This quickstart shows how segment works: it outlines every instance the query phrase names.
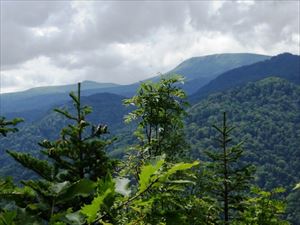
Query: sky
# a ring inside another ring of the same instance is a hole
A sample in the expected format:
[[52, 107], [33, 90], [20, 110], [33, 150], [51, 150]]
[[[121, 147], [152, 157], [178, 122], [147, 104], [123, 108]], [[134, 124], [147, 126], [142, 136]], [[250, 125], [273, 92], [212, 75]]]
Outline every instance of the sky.
[[127, 84], [135, 82], [169, 71], [183, 61], [191, 57], [222, 53], [231, 53], [246, 52], [270, 55], [274, 55], [286, 52], [300, 55], [300, 1], [296, 0], [292, 1], [279, 0], [271, 1], [230, 1], [122, 1], [9, 1], [1, 0], [1, 30], [0, 34], [1, 64], [1, 93], [19, 91], [39, 86], [70, 84], [85, 80], [91, 80], [104, 83], [110, 82], [121, 84]]

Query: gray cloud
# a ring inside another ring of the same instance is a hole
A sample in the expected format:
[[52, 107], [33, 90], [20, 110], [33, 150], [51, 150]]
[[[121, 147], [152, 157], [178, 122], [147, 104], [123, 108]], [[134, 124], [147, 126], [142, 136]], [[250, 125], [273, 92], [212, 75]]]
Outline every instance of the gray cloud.
[[[165, 72], [188, 57], [223, 52], [254, 52], [266, 54], [276, 54], [284, 51], [288, 51], [299, 54], [300, 35], [299, 26], [299, 1], [293, 1], [163, 1], [71, 1], [1, 1], [1, 60], [2, 90], [16, 90], [30, 87], [34, 85], [59, 84], [75, 82], [79, 79], [88, 79], [105, 82], [128, 83], [144, 79], [158, 72]], [[17, 85], [20, 81], [25, 82], [21, 85]], [[60, 72], [56, 76], [53, 71]], [[49, 74], [54, 77], [49, 80]]]

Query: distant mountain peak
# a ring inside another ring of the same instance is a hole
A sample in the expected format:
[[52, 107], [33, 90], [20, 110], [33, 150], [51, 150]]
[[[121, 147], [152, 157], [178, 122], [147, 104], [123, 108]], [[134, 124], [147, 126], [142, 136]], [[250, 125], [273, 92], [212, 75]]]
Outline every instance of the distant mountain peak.
[[261, 61], [250, 65], [246, 65], [241, 67], [230, 70], [220, 75], [209, 83], [198, 90], [190, 99], [194, 103], [212, 93], [224, 91], [233, 87], [241, 86], [249, 82], [257, 81], [263, 79], [267, 77], [274, 76], [283, 78], [297, 84], [300, 84], [300, 56], [289, 53], [284, 53], [273, 57], [267, 60]]
[[270, 58], [270, 56], [251, 53], [224, 53], [220, 54], [215, 54], [190, 58], [184, 61], [168, 73], [173, 73], [180, 74], [184, 75], [187, 79], [187, 80], [191, 80], [201, 78], [207, 78], [212, 79], [224, 72], [241, 66], [248, 65], [261, 61], [263, 61]]

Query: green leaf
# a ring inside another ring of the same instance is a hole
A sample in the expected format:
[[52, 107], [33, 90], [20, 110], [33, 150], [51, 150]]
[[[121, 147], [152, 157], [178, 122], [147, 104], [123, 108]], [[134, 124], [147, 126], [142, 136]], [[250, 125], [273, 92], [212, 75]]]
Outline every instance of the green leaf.
[[80, 209], [81, 214], [82, 212], [85, 216], [86, 214], [87, 220], [90, 224], [91, 223], [96, 219], [98, 211], [100, 211], [100, 209], [103, 204], [105, 199], [109, 194], [113, 193], [113, 190], [109, 188], [101, 195], [100, 195], [93, 199], [92, 203], [88, 205], [83, 206], [81, 210]]
[[6, 225], [14, 225], [15, 223], [13, 222], [16, 217], [17, 214], [16, 211], [5, 211], [1, 213], [0, 216], [0, 224], [3, 225], [1, 224]]
[[59, 195], [58, 202], [64, 202], [68, 200], [72, 199], [77, 196], [87, 197], [88, 196], [93, 192], [96, 186], [96, 183], [90, 180], [86, 179], [82, 179], [69, 186], [63, 190], [63, 189], [61, 190], [62, 194]]
[[166, 176], [168, 176], [169, 178], [169, 176], [174, 174], [178, 171], [188, 170], [189, 169], [195, 166], [199, 165], [199, 161], [195, 161], [192, 163], [178, 163], [173, 166], [167, 171]]
[[142, 192], [147, 189], [148, 185], [153, 181], [153, 175], [158, 172], [161, 168], [165, 161], [164, 159], [159, 159], [153, 166], [152, 164], [146, 165], [141, 168], [141, 171], [139, 177], [139, 192]]

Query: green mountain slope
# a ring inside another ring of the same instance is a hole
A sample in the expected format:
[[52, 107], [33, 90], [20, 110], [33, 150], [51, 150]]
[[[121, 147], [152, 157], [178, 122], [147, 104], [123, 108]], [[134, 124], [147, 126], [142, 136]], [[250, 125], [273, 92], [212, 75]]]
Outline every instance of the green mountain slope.
[[189, 112], [190, 115], [187, 122], [187, 135], [190, 139], [192, 146], [192, 154], [194, 158], [203, 157], [203, 151], [214, 146], [214, 142], [213, 138], [214, 133], [211, 125], [218, 122], [223, 111], [228, 112], [228, 119], [236, 126], [235, 135], [238, 140], [245, 140], [244, 146], [247, 151], [247, 154], [244, 159], [257, 165], [257, 183], [264, 187], [269, 189], [276, 186], [283, 186], [289, 189], [300, 179], [300, 101], [300, 87], [285, 80], [274, 77], [270, 77], [254, 83], [250, 83], [243, 87], [236, 88], [225, 92], [211, 95], [197, 104], [193, 106]]
[[[11, 175], [23, 179], [32, 174], [24, 174], [22, 168], [8, 156], [5, 151], [7, 149], [13, 149], [18, 151], [27, 152], [38, 154], [40, 148], [37, 143], [45, 139], [55, 140], [58, 136], [60, 130], [70, 122], [65, 120], [59, 115], [50, 109], [40, 120], [31, 123], [27, 123], [21, 127], [19, 132], [11, 135], [7, 138], [1, 138], [0, 145], [0, 174]], [[111, 131], [113, 136], [115, 131], [122, 127], [124, 114], [127, 114], [129, 109], [123, 106], [122, 101], [125, 97], [108, 93], [101, 93], [82, 98], [82, 104], [91, 106], [93, 109], [93, 113], [87, 119], [95, 124], [103, 124], [108, 125], [109, 131]], [[55, 106], [60, 109], [63, 106], [72, 109], [72, 105], [70, 101], [69, 103]]]
[[184, 75], [188, 80], [192, 80], [200, 78], [214, 78], [219, 75], [229, 70], [246, 65], [249, 65], [257, 62], [266, 60], [270, 58], [270, 56], [256, 54], [246, 53], [227, 53], [223, 54], [217, 54], [199, 57], [194, 57], [184, 61], [175, 68], [168, 73], [175, 73]]
[[190, 101], [194, 103], [204, 98], [210, 94], [215, 92], [227, 90], [234, 87], [243, 85], [247, 83], [252, 81], [256, 81], [270, 76], [274, 76], [281, 77], [290, 81], [294, 83], [300, 84], [300, 56], [287, 53], [285, 53], [273, 57], [268, 60], [263, 61], [259, 62], [249, 65], [240, 67], [226, 72], [220, 75], [215, 79], [210, 82], [206, 85], [201, 88], [194, 94], [190, 97]]

